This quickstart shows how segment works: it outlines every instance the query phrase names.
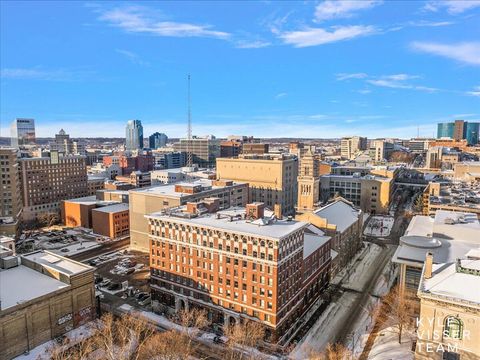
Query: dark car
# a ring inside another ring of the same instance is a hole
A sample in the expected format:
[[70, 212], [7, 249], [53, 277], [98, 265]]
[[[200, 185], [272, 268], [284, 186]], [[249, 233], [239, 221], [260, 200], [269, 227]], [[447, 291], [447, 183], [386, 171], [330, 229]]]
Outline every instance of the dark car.
[[117, 283], [112, 283], [106, 288], [109, 290], [117, 290], [121, 288], [121, 284]]
[[94, 283], [97, 284], [98, 284], [103, 281], [103, 277], [99, 276], [95, 276]]
[[142, 296], [148, 295], [148, 293], [144, 292], [140, 292], [136, 294], [135, 297], [137, 300]]
[[125, 273], [127, 275], [131, 274], [135, 272], [135, 268], [128, 268]]
[[137, 302], [141, 302], [150, 296], [151, 295], [147, 293], [143, 293], [137, 300], [139, 301]]

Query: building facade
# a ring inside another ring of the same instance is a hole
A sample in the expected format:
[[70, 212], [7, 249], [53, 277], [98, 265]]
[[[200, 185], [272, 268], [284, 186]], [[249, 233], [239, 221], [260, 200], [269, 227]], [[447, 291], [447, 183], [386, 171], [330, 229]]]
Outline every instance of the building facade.
[[12, 256], [0, 259], [0, 325], [0, 360], [8, 360], [31, 350], [39, 345], [63, 335], [67, 332], [92, 320], [96, 317], [94, 278], [94, 268], [47, 251], [36, 251], [17, 258]]
[[91, 210], [92, 216], [92, 226], [93, 232], [113, 239], [130, 235], [129, 234], [129, 205], [125, 203], [120, 203], [96, 208]]
[[273, 210], [275, 204], [280, 205], [283, 213], [293, 215], [297, 201], [298, 191], [297, 185], [298, 167], [298, 160], [296, 156], [292, 155], [274, 155], [270, 154], [258, 155], [243, 155], [237, 158], [218, 158], [216, 170], [218, 179], [233, 179], [234, 181], [245, 182], [249, 183], [250, 193], [250, 200], [256, 202], [263, 202], [268, 207]]
[[437, 124], [437, 139], [446, 138], [450, 138], [456, 141], [466, 140], [469, 145], [474, 145], [478, 144], [479, 140], [479, 135], [480, 123], [467, 122], [463, 120], [455, 120], [454, 122], [442, 123]]
[[149, 136], [149, 148], [152, 149], [157, 149], [166, 146], [168, 139], [167, 135], [163, 133], [155, 132], [155, 133]]
[[0, 170], [1, 175], [0, 204], [0, 235], [15, 235], [18, 228], [18, 223], [21, 218], [22, 208], [22, 196], [20, 179], [19, 174], [19, 167], [16, 150], [12, 148], [0, 148]]
[[27, 145], [34, 145], [36, 140], [35, 131], [35, 123], [34, 119], [24, 118], [16, 118], [11, 125], [11, 147], [18, 148]]
[[130, 151], [141, 149], [144, 147], [143, 142], [143, 127], [140, 120], [128, 120], [126, 127], [126, 149]]
[[21, 184], [23, 201], [23, 219], [28, 220], [35, 220], [39, 215], [47, 213], [58, 213], [61, 200], [78, 197], [86, 196], [88, 189], [87, 181], [88, 181], [85, 159], [85, 156], [59, 156], [61, 157], [25, 158], [19, 159]]
[[474, 360], [480, 359], [480, 343], [477, 338], [480, 333], [480, 276], [480, 258], [457, 259], [454, 263], [433, 264], [432, 254], [427, 254], [417, 294], [420, 299], [420, 314], [418, 324], [415, 358], [421, 360], [441, 360], [448, 359], [457, 360], [461, 359]]
[[204, 167], [209, 168], [215, 167], [216, 158], [220, 156], [220, 141], [211, 136], [208, 137], [194, 137], [190, 140], [186, 139], [180, 139], [180, 141], [174, 144], [174, 150], [178, 152], [182, 152], [187, 153], [190, 151], [192, 154], [192, 162], [200, 167]]
[[133, 249], [146, 252], [149, 251], [148, 231], [148, 222], [145, 216], [154, 212], [183, 205], [190, 201], [195, 201], [210, 197], [217, 197], [220, 199], [219, 208], [224, 209], [234, 206], [244, 206], [248, 201], [248, 184], [244, 183], [235, 183], [232, 181], [215, 181], [202, 179], [189, 183], [179, 183], [155, 186], [148, 188], [130, 190], [129, 194], [130, 214], [130, 245]]
[[51, 150], [56, 151], [63, 155], [85, 155], [86, 153], [85, 149], [85, 145], [81, 142], [70, 139], [70, 135], [66, 134], [66, 133], [62, 128], [55, 136], [55, 140], [49, 144]]
[[308, 152], [301, 158], [300, 162], [298, 180], [298, 189], [297, 208], [299, 211], [308, 210], [313, 210], [318, 202], [320, 201], [320, 177], [319, 172], [320, 156]]
[[255, 203], [243, 208], [200, 214], [186, 210], [168, 214], [157, 213], [148, 216], [149, 224], [151, 283], [154, 310], [172, 312], [187, 308], [199, 307], [207, 310], [209, 319], [219, 326], [231, 325], [246, 320], [255, 321], [265, 326], [268, 338], [273, 342], [281, 341], [293, 331], [307, 309], [320, 295], [329, 282], [330, 252], [330, 239], [306, 232], [307, 223], [291, 220], [283, 220], [263, 216], [263, 204]]
[[354, 137], [345, 137], [341, 139], [341, 154], [342, 158], [348, 159], [352, 159], [357, 152], [367, 149], [367, 137], [352, 136]]

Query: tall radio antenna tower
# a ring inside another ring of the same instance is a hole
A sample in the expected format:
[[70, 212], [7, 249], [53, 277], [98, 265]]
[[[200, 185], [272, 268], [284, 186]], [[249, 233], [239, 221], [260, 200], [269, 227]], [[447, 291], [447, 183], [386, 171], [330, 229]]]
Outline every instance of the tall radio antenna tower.
[[187, 136], [187, 167], [191, 168], [193, 166], [192, 155], [192, 134], [191, 113], [191, 104], [190, 83], [190, 74], [188, 74], [188, 115]]

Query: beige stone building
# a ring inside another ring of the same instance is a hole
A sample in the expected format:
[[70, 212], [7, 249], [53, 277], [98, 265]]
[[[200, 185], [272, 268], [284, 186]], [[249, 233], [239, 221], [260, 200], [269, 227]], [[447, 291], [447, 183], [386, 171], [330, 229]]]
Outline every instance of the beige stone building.
[[294, 215], [297, 201], [297, 190], [298, 160], [296, 156], [283, 154], [279, 155], [266, 154], [264, 155], [243, 155], [237, 158], [221, 158], [217, 159], [217, 179], [231, 179], [235, 181], [246, 182], [249, 184], [250, 192], [250, 200], [254, 202], [262, 202], [269, 208], [273, 210], [275, 204], [279, 204], [284, 214]]
[[96, 315], [94, 279], [94, 268], [47, 251], [36, 251], [17, 258], [13, 256], [0, 258], [0, 360], [7, 360], [15, 357], [94, 319]]
[[480, 180], [480, 161], [467, 161], [463, 162], [455, 163], [454, 170], [454, 179], [457, 180], [472, 181], [476, 181]]
[[417, 333], [416, 354], [415, 358], [421, 360], [464, 360], [480, 360], [480, 257], [458, 260], [452, 263], [445, 263], [433, 264], [433, 254], [427, 254], [417, 295], [420, 299], [420, 315], [417, 321], [418, 328]]
[[86, 196], [88, 191], [87, 180], [87, 172], [85, 160], [85, 156], [58, 156], [58, 152], [50, 157], [32, 158], [25, 158], [19, 159], [23, 202], [23, 219], [28, 220], [35, 220], [39, 215], [52, 212], [59, 213], [59, 207], [61, 200]]
[[319, 173], [320, 157], [309, 152], [300, 159], [299, 174], [297, 179], [298, 183], [298, 188], [297, 209], [300, 211], [313, 210], [318, 202], [320, 201], [320, 175]]
[[360, 207], [362, 211], [374, 214], [384, 214], [388, 213], [390, 204], [391, 197], [393, 193], [393, 178], [373, 175], [367, 175], [361, 176], [360, 174], [348, 175], [339, 175], [331, 174], [321, 176], [320, 182], [321, 184], [321, 197], [322, 201], [326, 201], [337, 196], [341, 196], [351, 202], [356, 206]]
[[184, 205], [188, 202], [196, 201], [210, 197], [217, 197], [220, 199], [219, 208], [224, 209], [234, 206], [244, 206], [248, 201], [248, 184], [235, 182], [228, 180], [221, 180], [219, 181], [204, 179], [191, 182], [168, 184], [139, 189], [134, 189], [129, 191], [130, 227], [130, 245], [132, 249], [149, 252], [148, 227], [148, 222], [145, 216], [164, 209], [172, 208]]
[[341, 154], [342, 158], [348, 159], [352, 159], [360, 151], [367, 149], [367, 137], [353, 136], [351, 137], [345, 137], [341, 139]]
[[0, 235], [15, 235], [17, 230], [22, 211], [22, 201], [19, 174], [19, 166], [18, 164], [16, 150], [12, 148], [0, 148], [0, 187]]

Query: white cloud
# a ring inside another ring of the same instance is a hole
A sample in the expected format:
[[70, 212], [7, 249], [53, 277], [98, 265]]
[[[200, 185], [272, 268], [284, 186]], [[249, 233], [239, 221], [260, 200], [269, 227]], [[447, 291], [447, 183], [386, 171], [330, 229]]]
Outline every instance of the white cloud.
[[365, 0], [361, 1], [353, 0], [325, 0], [316, 6], [315, 13], [315, 21], [321, 21], [339, 18], [347, 18], [352, 16], [359, 11], [368, 9], [378, 5], [382, 3], [382, 1], [372, 0]]
[[371, 93], [372, 91], [368, 89], [360, 89], [362, 90], [358, 90], [357, 92], [363, 95], [365, 95]]
[[283, 98], [283, 97], [287, 96], [287, 93], [285, 92], [280, 92], [282, 93], [278, 93], [275, 97], [277, 99]]
[[281, 33], [279, 36], [286, 44], [290, 44], [296, 47], [305, 47], [321, 45], [341, 41], [348, 40], [359, 37], [370, 35], [377, 33], [377, 29], [373, 26], [353, 25], [355, 26], [340, 26], [334, 27], [332, 31], [321, 28], [316, 28], [308, 27], [301, 30]]
[[471, 91], [466, 92], [467, 95], [472, 96], [480, 97], [480, 86], [477, 86]]
[[88, 71], [74, 71], [63, 69], [42, 69], [38, 67], [32, 68], [4, 68], [0, 70], [0, 77], [6, 79], [29, 80], [63, 81], [75, 81], [80, 80], [86, 76], [92, 73]]
[[419, 78], [420, 77], [416, 75], [412, 75], [401, 73], [403, 74], [399, 74], [387, 75], [383, 76], [384, 79], [395, 81], [402, 81]]
[[338, 73], [337, 75], [336, 73], [336, 78], [338, 81], [342, 81], [350, 79], [362, 79], [367, 77], [369, 76], [365, 73]]
[[471, 65], [480, 65], [480, 42], [466, 42], [450, 44], [426, 42], [413, 42], [411, 45], [414, 50], [448, 58]]
[[449, 13], [453, 15], [460, 14], [480, 6], [480, 0], [443, 0], [441, 1], [435, 0], [426, 3], [423, 9], [427, 11], [431, 11], [436, 12], [441, 9], [445, 9]]
[[271, 44], [270, 42], [258, 40], [252, 41], [242, 40], [240, 40], [235, 43], [235, 47], [237, 48], [244, 49], [249, 49], [262, 48], [270, 46]]
[[142, 60], [138, 55], [133, 52], [123, 49], [115, 49], [116, 52], [122, 55], [128, 59], [130, 61], [135, 64], [144, 66], [148, 66], [150, 64], [147, 62]]
[[157, 36], [170, 37], [209, 37], [223, 39], [228, 39], [231, 35], [226, 32], [212, 30], [210, 25], [200, 25], [187, 23], [183, 23], [171, 21], [163, 21], [153, 14], [148, 8], [140, 6], [125, 6], [103, 11], [99, 19], [100, 20], [107, 22], [113, 26], [118, 27], [128, 32], [137, 33], [145, 33]]
[[410, 21], [408, 24], [408, 25], [416, 27], [438, 27], [447, 26], [455, 24], [455, 22], [449, 21], [436, 21], [438, 22], [433, 21], [421, 20], [419, 21]]

